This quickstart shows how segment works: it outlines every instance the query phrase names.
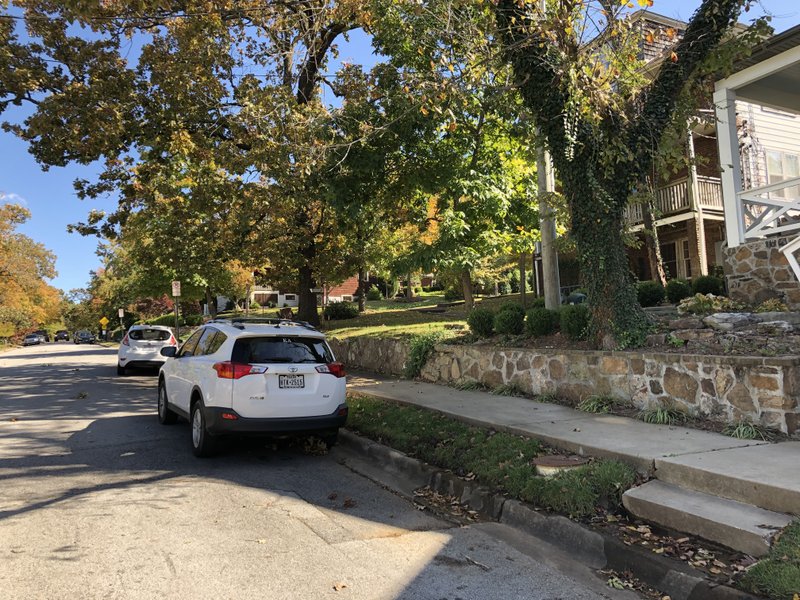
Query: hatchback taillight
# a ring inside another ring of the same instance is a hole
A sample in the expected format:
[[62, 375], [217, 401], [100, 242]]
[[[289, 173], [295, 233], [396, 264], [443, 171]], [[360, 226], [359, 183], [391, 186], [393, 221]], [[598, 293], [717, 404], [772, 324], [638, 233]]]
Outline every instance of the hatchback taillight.
[[129, 346], [129, 339], [128, 334], [125, 334], [125, 335], [122, 340], [121, 343], [123, 345]]
[[338, 378], [346, 376], [344, 364], [340, 362], [333, 362], [325, 365], [321, 365], [316, 367], [317, 372], [322, 373], [326, 373], [331, 374]]
[[256, 365], [237, 363], [230, 361], [219, 362], [214, 364], [213, 368], [217, 373], [218, 378], [229, 379], [238, 379], [245, 376], [255, 374], [264, 374], [268, 369], [268, 367]]
[[168, 344], [172, 346], [176, 346], [178, 345], [175, 337], [171, 334]]

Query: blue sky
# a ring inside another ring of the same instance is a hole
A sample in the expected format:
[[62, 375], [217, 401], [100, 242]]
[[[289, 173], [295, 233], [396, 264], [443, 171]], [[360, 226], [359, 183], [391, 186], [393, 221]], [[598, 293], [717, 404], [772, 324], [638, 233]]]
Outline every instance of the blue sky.
[[[33, 213], [30, 221], [21, 227], [20, 231], [46, 246], [56, 254], [58, 275], [52, 282], [56, 287], [66, 290], [85, 286], [89, 277], [89, 271], [97, 268], [100, 263], [96, 255], [97, 239], [68, 233], [66, 229], [68, 224], [84, 220], [91, 209], [113, 210], [117, 202], [112, 198], [89, 201], [78, 200], [73, 188], [73, 181], [77, 178], [91, 179], [100, 169], [95, 165], [72, 165], [62, 168], [54, 167], [45, 173], [27, 151], [27, 145], [8, 133], [0, 132], [0, 201], [22, 203]], [[774, 16], [773, 25], [778, 33], [800, 23], [800, 10], [796, 0], [765, 0], [744, 16], [743, 20], [767, 12]], [[373, 63], [369, 41], [363, 34], [353, 34], [350, 44], [340, 44], [340, 62]], [[687, 20], [699, 4], [699, 0], [656, 0], [651, 10], [676, 19]], [[7, 111], [0, 119], [14, 121], [23, 114], [20, 109]]]

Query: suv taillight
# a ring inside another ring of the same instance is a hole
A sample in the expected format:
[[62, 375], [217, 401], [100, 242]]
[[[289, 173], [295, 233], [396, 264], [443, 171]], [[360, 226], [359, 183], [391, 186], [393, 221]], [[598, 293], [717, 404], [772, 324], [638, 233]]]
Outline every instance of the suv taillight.
[[333, 362], [325, 365], [321, 365], [316, 367], [317, 372], [322, 373], [326, 373], [331, 374], [338, 378], [346, 376], [344, 364], [340, 362]]
[[269, 367], [225, 361], [213, 364], [213, 368], [217, 373], [218, 378], [229, 379], [238, 379], [245, 376], [255, 374], [264, 374]]
[[[125, 335], [122, 340], [121, 343], [123, 345], [129, 346], [129, 339], [128, 334], [125, 334]], [[79, 335], [78, 337], [80, 337]]]

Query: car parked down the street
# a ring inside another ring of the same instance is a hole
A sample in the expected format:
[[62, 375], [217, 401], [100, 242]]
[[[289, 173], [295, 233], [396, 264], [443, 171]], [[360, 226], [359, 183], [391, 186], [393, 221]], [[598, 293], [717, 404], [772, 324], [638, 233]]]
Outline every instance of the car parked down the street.
[[190, 420], [192, 450], [196, 456], [207, 456], [213, 453], [219, 437], [228, 434], [277, 436], [317, 434], [329, 447], [336, 443], [339, 428], [346, 423], [347, 413], [344, 366], [336, 360], [322, 333], [306, 323], [275, 319], [214, 320], [197, 329], [180, 348], [168, 347], [160, 351], [169, 358], [160, 370], [158, 390], [158, 417], [161, 424], [173, 424], [180, 415]]
[[23, 340], [22, 344], [23, 346], [38, 345], [44, 342], [40, 335], [35, 333], [31, 333], [26, 335]]
[[80, 330], [75, 333], [73, 337], [73, 341], [75, 344], [88, 343], [96, 343], [96, 336], [91, 332], [87, 330]]
[[58, 330], [55, 335], [54, 340], [55, 342], [62, 341], [69, 341], [70, 338], [69, 333], [67, 330]]
[[126, 333], [121, 341], [118, 351], [117, 375], [125, 376], [131, 368], [160, 368], [167, 359], [160, 352], [163, 347], [177, 347], [177, 340], [169, 327], [156, 325], [133, 325]]

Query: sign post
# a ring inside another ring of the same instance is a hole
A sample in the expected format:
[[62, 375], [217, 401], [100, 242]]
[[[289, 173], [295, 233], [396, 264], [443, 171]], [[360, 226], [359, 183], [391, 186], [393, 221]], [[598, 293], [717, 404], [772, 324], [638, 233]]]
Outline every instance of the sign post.
[[124, 335], [124, 324], [123, 320], [124, 314], [124, 310], [125, 309], [121, 308], [118, 311], [118, 315], [120, 320], [120, 324], [123, 335]]
[[176, 339], [180, 346], [179, 310], [179, 300], [181, 293], [181, 283], [178, 279], [171, 282], [172, 288], [172, 294], [174, 298], [175, 317]]

